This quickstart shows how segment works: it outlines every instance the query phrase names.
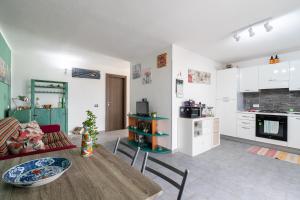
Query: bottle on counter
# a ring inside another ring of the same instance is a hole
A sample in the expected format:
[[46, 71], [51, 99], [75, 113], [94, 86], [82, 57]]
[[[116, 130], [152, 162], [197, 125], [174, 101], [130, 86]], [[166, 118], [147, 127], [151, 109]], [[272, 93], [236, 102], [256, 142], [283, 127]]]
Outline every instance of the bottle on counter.
[[269, 64], [274, 64], [274, 57], [272, 55], [269, 60]]
[[274, 63], [279, 63], [280, 61], [279, 57], [277, 56], [279, 55], [276, 55], [274, 61]]

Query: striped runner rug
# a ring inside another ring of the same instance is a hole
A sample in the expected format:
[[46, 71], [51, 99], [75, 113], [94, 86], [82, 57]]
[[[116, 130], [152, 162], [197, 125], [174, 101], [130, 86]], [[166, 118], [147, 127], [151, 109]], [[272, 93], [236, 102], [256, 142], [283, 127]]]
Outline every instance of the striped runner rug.
[[271, 149], [263, 147], [255, 146], [253, 146], [248, 149], [247, 148], [247, 152], [255, 154], [272, 158], [289, 162], [300, 165], [300, 155], [289, 153], [283, 151], [279, 151], [274, 149]]

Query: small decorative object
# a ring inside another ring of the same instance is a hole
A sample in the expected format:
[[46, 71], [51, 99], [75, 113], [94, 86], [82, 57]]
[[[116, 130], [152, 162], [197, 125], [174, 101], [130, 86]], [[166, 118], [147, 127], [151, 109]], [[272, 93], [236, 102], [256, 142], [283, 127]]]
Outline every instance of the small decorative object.
[[132, 66], [132, 79], [137, 79], [141, 77], [141, 64], [136, 64]]
[[72, 68], [72, 77], [84, 78], [93, 79], [100, 79], [100, 71], [98, 70], [92, 70], [77, 68]]
[[75, 127], [73, 131], [72, 130], [73, 134], [78, 135], [82, 135], [84, 131], [84, 128], [82, 127]]
[[151, 115], [151, 117], [156, 118], [157, 116], [157, 112], [152, 112]]
[[273, 57], [272, 55], [269, 60], [269, 64], [274, 64], [275, 62], [274, 58]]
[[161, 68], [167, 66], [167, 53], [162, 53], [164, 54], [161, 54], [157, 56], [157, 68]]
[[[21, 110], [30, 109], [30, 101], [28, 97], [24, 96], [19, 96], [16, 98], [12, 98], [12, 100], [14, 104], [15, 105], [17, 110]], [[21, 101], [23, 105], [18, 104], [20, 103]]]
[[41, 108], [40, 101], [39, 97], [36, 97], [35, 106], [37, 108]]
[[188, 82], [191, 83], [207, 84], [208, 86], [211, 82], [211, 73], [205, 72], [189, 69], [188, 72]]
[[274, 60], [274, 64], [275, 62], [276, 64], [280, 62], [280, 60], [278, 56], [279, 55], [276, 55]]
[[34, 160], [29, 161], [15, 166], [6, 171], [2, 176], [2, 180], [6, 183], [11, 184], [15, 186], [22, 187], [35, 187], [47, 184], [57, 179], [58, 178], [71, 167], [71, 161], [65, 158], [45, 157], [47, 158], [42, 158]]
[[180, 79], [176, 79], [176, 95], [178, 98], [182, 98], [183, 96], [183, 80]]
[[87, 119], [82, 123], [84, 128], [87, 130], [88, 130], [88, 132], [92, 140], [94, 148], [95, 147], [97, 146], [96, 140], [97, 142], [97, 136], [99, 133], [97, 129], [98, 129], [96, 125], [96, 119], [97, 117], [89, 110], [86, 111], [87, 115]]
[[52, 107], [52, 105], [50, 104], [45, 104], [44, 103], [43, 108], [47, 109], [51, 109]]
[[82, 135], [81, 153], [81, 155], [84, 157], [90, 157], [93, 153], [93, 142], [89, 132], [89, 129], [87, 128], [85, 128], [85, 131]]
[[151, 68], [144, 68], [143, 70], [143, 74], [142, 83], [145, 84], [150, 84], [152, 82], [151, 73]]

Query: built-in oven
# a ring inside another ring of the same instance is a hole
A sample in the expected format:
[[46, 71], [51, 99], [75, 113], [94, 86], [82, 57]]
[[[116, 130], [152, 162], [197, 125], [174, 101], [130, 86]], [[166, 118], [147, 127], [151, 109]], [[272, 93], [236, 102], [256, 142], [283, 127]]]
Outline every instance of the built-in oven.
[[287, 141], [287, 128], [288, 124], [287, 120], [287, 116], [273, 115], [257, 114], [256, 117], [256, 136], [271, 139], [285, 141]]

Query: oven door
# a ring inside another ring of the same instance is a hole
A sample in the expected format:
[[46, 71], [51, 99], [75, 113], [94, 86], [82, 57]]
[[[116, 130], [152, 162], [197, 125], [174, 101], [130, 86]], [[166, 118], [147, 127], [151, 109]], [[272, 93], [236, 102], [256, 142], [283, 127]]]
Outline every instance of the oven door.
[[267, 115], [261, 115], [257, 114], [256, 117], [256, 136], [259, 137], [284, 141], [287, 141], [287, 116]]

